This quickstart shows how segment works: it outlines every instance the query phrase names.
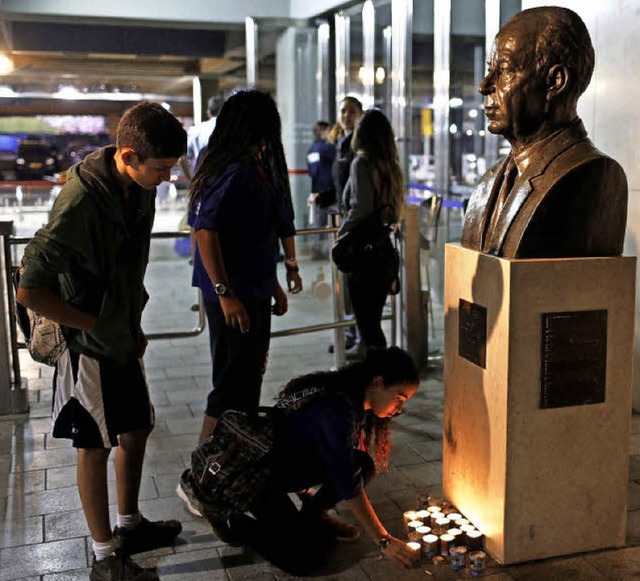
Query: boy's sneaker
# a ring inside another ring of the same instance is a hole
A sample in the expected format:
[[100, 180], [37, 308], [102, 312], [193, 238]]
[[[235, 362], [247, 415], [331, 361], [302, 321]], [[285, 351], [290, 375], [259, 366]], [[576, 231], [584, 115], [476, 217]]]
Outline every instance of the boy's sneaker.
[[97, 562], [94, 555], [90, 576], [90, 581], [155, 581], [159, 579], [157, 573], [153, 570], [144, 569], [132, 561], [130, 557], [120, 551], [115, 551], [117, 553]]
[[114, 532], [114, 536], [118, 544], [121, 551], [127, 554], [133, 554], [153, 550], [161, 547], [170, 546], [182, 530], [181, 522], [174, 520], [152, 522], [143, 517], [140, 523], [134, 529], [127, 529], [123, 527], [115, 527]]
[[361, 536], [360, 531], [357, 527], [346, 522], [331, 516], [327, 512], [323, 512], [320, 517], [320, 521], [323, 527], [332, 534], [335, 539], [339, 541], [348, 543], [357, 541]]
[[192, 474], [188, 468], [182, 474], [176, 490], [177, 495], [184, 501], [190, 513], [198, 517], [202, 517], [200, 503], [195, 494], [193, 488], [190, 475]]

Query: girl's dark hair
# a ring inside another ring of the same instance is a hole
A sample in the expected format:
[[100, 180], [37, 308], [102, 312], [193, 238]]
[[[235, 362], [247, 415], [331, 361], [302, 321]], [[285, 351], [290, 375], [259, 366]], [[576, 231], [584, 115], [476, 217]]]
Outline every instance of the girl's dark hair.
[[404, 206], [404, 194], [403, 177], [392, 127], [389, 120], [380, 109], [368, 109], [359, 119], [355, 128], [351, 145], [356, 154], [364, 157], [371, 163], [373, 183], [381, 198], [382, 205], [388, 204], [392, 206], [398, 218], [402, 217]]
[[274, 100], [270, 94], [255, 90], [240, 90], [228, 98], [223, 105], [217, 118], [214, 130], [203, 153], [190, 186], [190, 204], [193, 208], [197, 204], [207, 180], [218, 175], [230, 164], [252, 156], [257, 161], [278, 193], [285, 198], [291, 195], [287, 167], [281, 137], [281, 120]]
[[[330, 393], [337, 392], [345, 394], [356, 403], [363, 400], [366, 388], [370, 385], [375, 377], [381, 377], [386, 388], [395, 385], [414, 385], [419, 383], [419, 372], [411, 356], [405, 351], [397, 347], [381, 349], [370, 349], [363, 361], [357, 362], [337, 371], [317, 372], [293, 378], [284, 387], [278, 396], [282, 397], [300, 391], [306, 388], [319, 387]], [[390, 426], [390, 418], [378, 418], [372, 413], [367, 413], [364, 430], [365, 449], [371, 453], [371, 441], [374, 440], [373, 453], [376, 466], [379, 470], [386, 469], [391, 446], [389, 438]]]

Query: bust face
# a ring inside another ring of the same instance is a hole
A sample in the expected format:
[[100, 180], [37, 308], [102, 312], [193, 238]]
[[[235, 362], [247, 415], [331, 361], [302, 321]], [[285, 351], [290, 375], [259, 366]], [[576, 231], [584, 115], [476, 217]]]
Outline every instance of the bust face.
[[522, 21], [509, 22], [496, 37], [488, 71], [479, 86], [479, 91], [484, 97], [485, 113], [489, 122], [488, 127], [490, 132], [502, 135], [513, 145], [525, 142], [535, 135], [545, 121], [547, 112], [547, 95], [545, 83], [536, 72], [535, 59], [536, 34], [532, 26], [524, 27]]

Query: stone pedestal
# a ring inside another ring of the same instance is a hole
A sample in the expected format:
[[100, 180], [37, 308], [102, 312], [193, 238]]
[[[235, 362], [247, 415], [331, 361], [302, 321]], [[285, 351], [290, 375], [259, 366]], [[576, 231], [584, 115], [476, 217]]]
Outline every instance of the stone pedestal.
[[625, 540], [631, 401], [631, 385], [636, 259], [627, 257], [541, 260], [504, 260], [449, 244], [445, 252], [445, 397], [443, 451], [443, 488], [445, 496], [485, 533], [487, 550], [500, 562], [505, 564], [623, 545]]

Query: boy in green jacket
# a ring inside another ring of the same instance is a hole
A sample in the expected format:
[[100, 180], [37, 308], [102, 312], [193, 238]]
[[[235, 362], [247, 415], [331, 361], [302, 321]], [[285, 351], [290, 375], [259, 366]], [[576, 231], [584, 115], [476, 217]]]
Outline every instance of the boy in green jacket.
[[[157, 103], [142, 103], [126, 111], [118, 126], [116, 144], [95, 152], [68, 171], [68, 179], [54, 204], [48, 222], [25, 248], [17, 302], [61, 324], [67, 347], [57, 361], [54, 377], [53, 437], [70, 438], [78, 451], [77, 485], [93, 544], [92, 580], [120, 579], [135, 580], [157, 579], [155, 572], [142, 570], [128, 555], [168, 544], [182, 531], [179, 521], [150, 522], [139, 513], [138, 498], [146, 442], [154, 424], [154, 410], [150, 400], [142, 360], [147, 341], [139, 323], [148, 297], [143, 282], [148, 259], [157, 185], [170, 179], [170, 170], [186, 150], [186, 132], [174, 116]], [[107, 483], [107, 461], [111, 448], [117, 446], [115, 460], [118, 511], [117, 525], [112, 533], [109, 517]]]

